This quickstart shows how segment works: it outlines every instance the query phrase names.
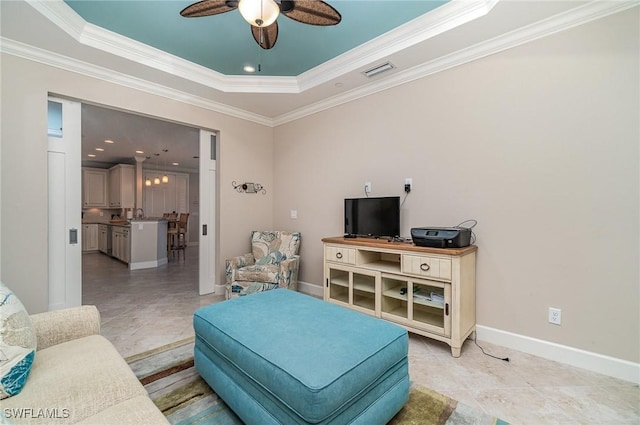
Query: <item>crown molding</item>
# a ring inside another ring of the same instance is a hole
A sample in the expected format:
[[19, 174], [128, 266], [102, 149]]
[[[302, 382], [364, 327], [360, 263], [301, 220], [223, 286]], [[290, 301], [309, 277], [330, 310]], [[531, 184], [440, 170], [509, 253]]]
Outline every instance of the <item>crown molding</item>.
[[4, 37], [0, 37], [0, 52], [61, 69], [105, 81], [166, 98], [245, 120], [268, 126], [273, 126], [273, 120], [258, 114], [253, 113], [178, 90], [92, 64], [12, 40]]
[[26, 0], [30, 5], [80, 43], [224, 92], [253, 93], [283, 93], [294, 94], [303, 92], [389, 55], [397, 52], [489, 13], [498, 0], [453, 0], [417, 18], [341, 55], [295, 77], [251, 76], [228, 76], [92, 24], [87, 22], [62, 0]]
[[485, 15], [494, 7], [498, 0], [467, 1], [463, 0], [453, 0], [392, 30], [301, 74], [298, 78], [301, 93], [350, 72], [360, 69], [400, 51]]
[[[0, 38], [0, 52], [6, 53], [102, 80], [114, 83], [188, 104], [271, 127], [278, 126], [354, 100], [428, 76], [547, 36], [577, 26], [638, 6], [640, 2], [636, 0], [625, 0], [621, 1], [594, 1], [491, 39], [452, 53], [404, 71], [401, 71], [363, 86], [281, 115], [273, 119], [206, 99], [184, 92], [51, 52], [4, 38]], [[78, 21], [60, 16], [54, 17], [69, 28], [78, 28]], [[262, 78], [247, 80], [243, 77], [239, 77], [247, 87], [261, 84]], [[41, 0], [29, 0], [30, 3], [42, 4]]]
[[228, 76], [147, 45], [87, 22], [62, 0], [25, 0], [36, 10], [80, 43], [150, 67], [224, 92], [265, 93], [299, 93], [297, 77], [282, 77]]
[[594, 1], [493, 38], [479, 43], [406, 70], [397, 72], [387, 77], [358, 88], [331, 97], [288, 113], [273, 118], [273, 125], [278, 126], [340, 105], [382, 91], [491, 55], [593, 21], [640, 5], [640, 0], [624, 0], [622, 1]]

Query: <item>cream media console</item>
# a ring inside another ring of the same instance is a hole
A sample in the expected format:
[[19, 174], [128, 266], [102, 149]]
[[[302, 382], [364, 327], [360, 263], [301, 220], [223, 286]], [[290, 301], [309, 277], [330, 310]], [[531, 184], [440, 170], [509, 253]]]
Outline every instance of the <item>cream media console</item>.
[[446, 249], [419, 247], [409, 243], [387, 241], [380, 239], [331, 237], [323, 239], [324, 247], [324, 300], [396, 323], [411, 332], [442, 341], [448, 344], [454, 357], [459, 357], [463, 343], [475, 330], [476, 303], [475, 289], [476, 245], [455, 249]]

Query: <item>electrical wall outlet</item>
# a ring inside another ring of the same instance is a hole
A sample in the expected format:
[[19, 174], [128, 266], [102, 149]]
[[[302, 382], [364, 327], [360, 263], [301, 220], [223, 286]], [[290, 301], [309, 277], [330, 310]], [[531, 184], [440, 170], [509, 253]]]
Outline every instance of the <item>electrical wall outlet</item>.
[[404, 190], [407, 194], [408, 193], [411, 191], [412, 187], [412, 178], [406, 178], [405, 181], [404, 186]]
[[559, 325], [561, 324], [561, 309], [557, 308], [554, 308], [550, 307], [549, 310], [548, 315], [548, 319], [549, 323]]
[[297, 210], [291, 210], [290, 213], [290, 218], [293, 219], [297, 219]]
[[371, 182], [365, 182], [365, 193], [371, 193], [372, 189], [372, 185]]

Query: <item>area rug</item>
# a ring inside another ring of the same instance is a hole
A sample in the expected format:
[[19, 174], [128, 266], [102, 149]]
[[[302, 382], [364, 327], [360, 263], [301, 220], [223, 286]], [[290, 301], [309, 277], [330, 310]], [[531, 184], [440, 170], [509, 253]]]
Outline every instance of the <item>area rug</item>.
[[[133, 356], [125, 359], [147, 391], [153, 401], [163, 413], [171, 424], [178, 425], [243, 425], [243, 423], [198, 375], [194, 368], [193, 355], [194, 338], [190, 338]], [[505, 421], [489, 416], [478, 410], [424, 387], [412, 385], [409, 401], [397, 415], [387, 425], [509, 425]]]

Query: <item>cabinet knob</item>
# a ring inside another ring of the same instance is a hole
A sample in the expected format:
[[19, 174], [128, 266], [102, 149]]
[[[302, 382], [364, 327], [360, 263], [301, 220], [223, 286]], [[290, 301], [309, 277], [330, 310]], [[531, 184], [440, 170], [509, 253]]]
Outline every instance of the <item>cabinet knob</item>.
[[337, 252], [339, 253], [336, 253], [336, 258], [341, 259], [342, 259], [343, 256], [341, 252]]
[[430, 267], [427, 263], [423, 263], [419, 265], [421, 270], [426, 272], [427, 271], [431, 268]]

